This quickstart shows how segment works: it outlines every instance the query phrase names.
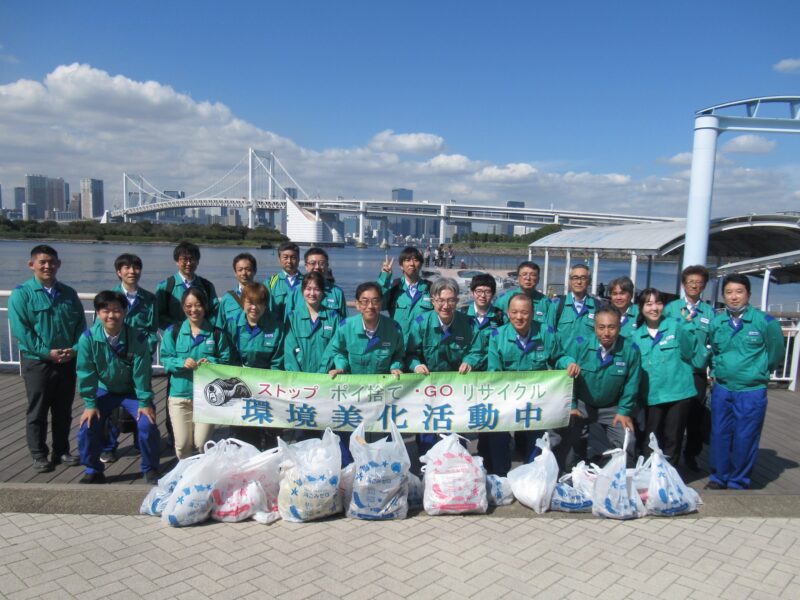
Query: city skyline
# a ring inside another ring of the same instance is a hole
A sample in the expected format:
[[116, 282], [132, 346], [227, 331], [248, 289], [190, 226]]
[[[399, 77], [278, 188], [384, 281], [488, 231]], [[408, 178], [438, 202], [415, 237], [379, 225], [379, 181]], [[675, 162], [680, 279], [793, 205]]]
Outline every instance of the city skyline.
[[[80, 9], [53, 3], [44, 21], [33, 6], [13, 0], [0, 7], [0, 185], [11, 191], [26, 173], [51, 172], [74, 184], [87, 174], [105, 181], [106, 209], [122, 205], [122, 172], [143, 174], [160, 189], [183, 189], [190, 196], [222, 177], [250, 147], [274, 151], [307, 192], [329, 198], [385, 198], [390, 189], [410, 188], [419, 200], [503, 205], [512, 200], [543, 208], [685, 216], [694, 110], [721, 102], [762, 95], [800, 93], [800, 58], [790, 16], [800, 14], [797, 3], [778, 2], [770, 6], [788, 18], [777, 20], [743, 2], [731, 2], [707, 25], [695, 3], [677, 2], [664, 9], [627, 1], [611, 7], [589, 2], [560, 7], [511, 2], [492, 12], [474, 3], [410, 3], [397, 7], [358, 3], [335, 8], [323, 3], [273, 6], [241, 2], [219, 11], [214, 3], [176, 3], [170, 10], [146, 1], [141, 9], [158, 44], [142, 44], [136, 28], [107, 26], [130, 16], [123, 7], [86, 1]], [[751, 212], [754, 205], [791, 211], [800, 199], [799, 136], [725, 134], [720, 140], [713, 208], [714, 216]], [[256, 35], [263, 22], [283, 22], [282, 31], [302, 31], [306, 44], [291, 44], [285, 37]], [[201, 41], [220, 31], [238, 31], [232, 44], [204, 45]], [[67, 33], [79, 24], [96, 32], [89, 41]], [[28, 34], [34, 27], [50, 41], [44, 45]], [[734, 34], [747, 19], [747, 41]]]

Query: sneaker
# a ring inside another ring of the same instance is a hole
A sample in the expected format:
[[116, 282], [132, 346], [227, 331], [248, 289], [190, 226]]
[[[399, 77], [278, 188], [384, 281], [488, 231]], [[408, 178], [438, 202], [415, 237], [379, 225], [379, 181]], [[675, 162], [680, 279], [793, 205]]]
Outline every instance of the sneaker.
[[65, 453], [60, 455], [53, 455], [52, 459], [52, 463], [55, 465], [63, 464], [70, 467], [79, 466], [80, 462], [80, 458], [69, 453]]
[[726, 489], [726, 486], [720, 483], [713, 481], [709, 481], [709, 482], [705, 484], [704, 489], [709, 490], [721, 490]]
[[104, 473], [97, 473], [88, 473], [83, 476], [79, 482], [81, 484], [106, 484], [106, 479]]
[[113, 463], [117, 461], [117, 457], [116, 452], [112, 450], [113, 451], [105, 451], [101, 453], [99, 460], [103, 463], [108, 464]]
[[52, 463], [45, 458], [33, 458], [33, 469], [40, 473], [45, 473], [53, 471], [54, 467]]
[[157, 485], [158, 481], [160, 477], [160, 473], [156, 470], [151, 470], [144, 473], [144, 478], [146, 483], [150, 485]]

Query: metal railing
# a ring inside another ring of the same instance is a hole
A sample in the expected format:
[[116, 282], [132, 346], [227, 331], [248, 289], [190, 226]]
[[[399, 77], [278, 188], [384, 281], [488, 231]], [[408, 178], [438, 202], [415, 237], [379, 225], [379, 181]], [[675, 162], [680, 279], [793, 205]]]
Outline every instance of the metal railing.
[[[790, 391], [797, 391], [798, 368], [800, 364], [800, 321], [782, 325], [785, 342], [785, 351], [782, 366], [771, 374], [771, 382], [786, 383]], [[7, 290], [0, 290], [0, 328], [4, 333], [0, 341], [0, 366], [20, 366], [19, 350], [13, 335], [8, 317], [8, 300], [11, 292]], [[93, 299], [95, 294], [85, 293], [78, 293], [79, 297], [84, 304], [84, 311], [87, 316], [87, 324], [93, 322], [95, 314], [93, 308], [86, 308], [85, 303]], [[163, 373], [163, 367], [160, 363], [160, 336], [154, 360], [154, 371]]]

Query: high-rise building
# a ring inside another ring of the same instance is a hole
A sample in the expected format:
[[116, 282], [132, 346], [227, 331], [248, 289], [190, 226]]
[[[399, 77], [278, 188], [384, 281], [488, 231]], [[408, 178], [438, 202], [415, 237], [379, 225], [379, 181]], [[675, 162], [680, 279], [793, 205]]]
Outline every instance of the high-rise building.
[[46, 209], [47, 195], [47, 177], [43, 175], [26, 175], [25, 196], [25, 201], [27, 205], [27, 220], [35, 220], [43, 217]]
[[85, 178], [81, 180], [81, 218], [87, 219], [102, 217], [104, 209], [104, 199], [103, 180], [99, 180], [90, 178]]
[[4, 208], [3, 207], [2, 194], [2, 187], [0, 184], [0, 209]]
[[24, 204], [26, 200], [26, 191], [25, 187], [14, 187], [14, 209], [21, 212]]
[[69, 211], [76, 213], [77, 218], [81, 218], [81, 196], [80, 192], [75, 192], [71, 194], [69, 206]]
[[40, 213], [42, 217], [50, 219], [55, 218], [54, 215], [56, 211], [62, 212], [66, 210], [65, 183], [63, 178], [47, 178], [47, 194], [44, 214]]
[[391, 191], [393, 201], [413, 201], [413, 190], [404, 188], [396, 188]]

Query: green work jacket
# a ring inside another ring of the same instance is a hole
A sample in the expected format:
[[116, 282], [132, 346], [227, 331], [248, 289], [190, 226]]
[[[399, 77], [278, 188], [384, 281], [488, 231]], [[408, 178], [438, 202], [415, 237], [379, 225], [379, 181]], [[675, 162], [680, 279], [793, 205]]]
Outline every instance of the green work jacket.
[[559, 342], [565, 353], [573, 356], [577, 355], [576, 339], [580, 337], [586, 338], [594, 334], [594, 321], [597, 304], [594, 298], [587, 294], [584, 298], [584, 305], [580, 313], [575, 309], [573, 293], [569, 292], [564, 300], [564, 307], [556, 323], [560, 297], [552, 298], [550, 308], [550, 322], [556, 329]]
[[431, 372], [457, 371], [462, 363], [466, 363], [476, 370], [482, 363], [480, 340], [473, 330], [469, 317], [458, 311], [454, 312], [453, 319], [446, 334], [441, 325], [438, 314], [434, 311], [429, 311], [424, 314], [417, 316], [410, 329], [406, 344], [406, 361], [408, 372], [414, 372], [415, 367], [425, 364]]
[[36, 278], [33, 277], [12, 291], [8, 305], [8, 313], [12, 332], [18, 342], [21, 355], [27, 359], [50, 361], [49, 352], [53, 349], [61, 349], [72, 348], [77, 351], [77, 343], [86, 326], [84, 310], [75, 289], [56, 281], [52, 298]]
[[621, 316], [620, 327], [620, 335], [627, 337], [631, 336], [636, 328], [636, 323], [639, 313], [639, 309], [636, 304], [632, 304], [628, 309], [625, 314]]
[[340, 319], [339, 314], [332, 310], [320, 309], [316, 321], [312, 321], [306, 303], [303, 302], [287, 315], [287, 330], [284, 346], [284, 367], [286, 371], [313, 373], [326, 373], [333, 367], [322, 360], [337, 331]]
[[295, 292], [301, 289], [303, 274], [299, 272], [297, 273], [294, 281], [294, 285], [290, 285], [286, 272], [282, 270], [263, 282], [268, 289], [270, 294], [270, 310], [283, 318], [287, 315], [289, 311], [286, 307], [287, 301], [293, 306]]
[[694, 329], [699, 342], [698, 351], [703, 359], [695, 363], [701, 365], [695, 370], [705, 372], [711, 359], [708, 347], [709, 341], [708, 337], [710, 326], [716, 312], [710, 303], [701, 301], [691, 310], [687, 305], [685, 299], [679, 298], [667, 304], [663, 313], [666, 318], [674, 318], [686, 323]]
[[[345, 297], [342, 289], [326, 280], [324, 292], [321, 299], [320, 304], [322, 308], [333, 311], [338, 314], [340, 319], [347, 318], [347, 307]], [[302, 290], [299, 284], [291, 295], [287, 295], [285, 301], [283, 309], [283, 317], [285, 317], [298, 306], [305, 303], [305, 299], [302, 294]]]
[[77, 376], [79, 392], [87, 409], [96, 409], [96, 398], [107, 393], [136, 398], [141, 408], [153, 405], [152, 378], [152, 361], [149, 349], [149, 339], [144, 331], [137, 330], [126, 323], [121, 330], [116, 348], [109, 344], [103, 324], [99, 320], [79, 338], [77, 354]]
[[641, 356], [639, 350], [630, 338], [619, 336], [606, 360], [601, 360], [600, 343], [593, 333], [585, 337], [580, 335], [575, 341], [574, 347], [577, 351], [576, 361], [581, 368], [581, 374], [575, 379], [575, 397], [588, 405], [600, 408], [616, 405], [618, 414], [631, 416], [637, 405], [641, 376]]
[[[214, 328], [208, 320], [204, 321], [199, 334], [194, 338], [191, 333], [191, 327], [189, 321], [185, 320], [182, 324], [170, 326], [164, 333], [162, 338], [161, 355], [161, 361], [166, 371], [171, 374], [169, 396], [181, 398], [193, 398], [193, 371], [184, 367], [185, 358], [192, 358], [196, 361], [206, 357], [210, 363], [221, 364], [230, 364], [231, 354], [230, 342], [224, 331]], [[174, 328], [178, 328], [177, 339], [173, 332]]]
[[693, 363], [701, 357], [698, 351], [698, 338], [693, 328], [676, 319], [662, 317], [656, 335], [652, 338], [645, 322], [635, 330], [630, 337], [637, 346], [641, 356], [642, 374], [640, 388], [640, 400], [643, 405], [651, 406], [690, 398], [697, 395], [693, 373]]
[[231, 346], [231, 364], [240, 364], [247, 367], [277, 370], [283, 369], [285, 326], [284, 320], [266, 310], [255, 326], [250, 326], [243, 311], [227, 322], [226, 330]]
[[714, 316], [709, 329], [709, 337], [712, 355], [712, 374], [716, 381], [726, 388], [733, 391], [748, 391], [767, 387], [771, 372], [780, 366], [784, 358], [784, 338], [780, 323], [773, 317], [749, 305], [742, 316], [739, 326], [735, 326], [726, 309]]
[[418, 281], [416, 293], [413, 297], [409, 292], [407, 283], [404, 276], [392, 280], [391, 274], [382, 271], [379, 276], [377, 282], [382, 287], [383, 297], [383, 307], [394, 320], [400, 325], [404, 339], [406, 339], [414, 319], [420, 315], [433, 310], [433, 305], [430, 293], [430, 283], [422, 278]]
[[474, 333], [476, 334], [483, 331], [496, 328], [504, 324], [506, 319], [504, 310], [494, 305], [490, 305], [489, 309], [484, 317], [480, 320], [476, 315], [474, 302], [471, 302], [469, 305], [459, 308], [459, 312], [461, 312], [469, 317], [470, 323]]
[[[173, 275], [158, 283], [155, 293], [159, 325], [160, 329], [165, 330], [171, 325], [182, 323], [186, 318], [182, 305], [182, 298], [187, 288], [180, 273]], [[208, 280], [195, 274], [195, 278], [188, 287], [198, 287], [208, 294], [211, 307], [210, 313], [205, 316], [211, 323], [215, 322], [219, 302], [214, 285]]]
[[[533, 302], [533, 320], [541, 323], [550, 324], [550, 318], [551, 302], [546, 296], [535, 289], [531, 297]], [[520, 293], [526, 293], [519, 287], [510, 289], [496, 300], [494, 306], [502, 310], [504, 314], [508, 312], [508, 305], [513, 295]]]
[[359, 313], [340, 322], [336, 333], [322, 360], [327, 365], [333, 364], [332, 368], [341, 369], [350, 374], [386, 374], [395, 369], [403, 370], [404, 365], [405, 345], [400, 326], [397, 322], [384, 316], [380, 317], [375, 336], [370, 340], [365, 333], [362, 317]]
[[238, 288], [228, 291], [220, 298], [219, 305], [216, 316], [216, 326], [224, 329], [229, 321], [236, 318], [240, 313], [244, 313], [241, 303], [241, 293]]
[[517, 331], [510, 322], [496, 329], [487, 332], [488, 344], [488, 371], [536, 371], [556, 369], [564, 369], [575, 360], [561, 351], [553, 328], [537, 321], [531, 321], [528, 340], [524, 343], [518, 339]]
[[[127, 304], [128, 309], [125, 318], [125, 323], [134, 329], [142, 332], [146, 334], [148, 342], [148, 347], [151, 355], [155, 352], [158, 341], [158, 322], [156, 308], [155, 295], [147, 290], [137, 287], [136, 300], [132, 303]], [[127, 298], [127, 293], [120, 282], [113, 290], [120, 293]]]

